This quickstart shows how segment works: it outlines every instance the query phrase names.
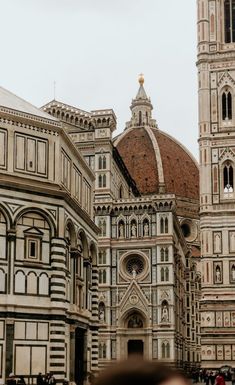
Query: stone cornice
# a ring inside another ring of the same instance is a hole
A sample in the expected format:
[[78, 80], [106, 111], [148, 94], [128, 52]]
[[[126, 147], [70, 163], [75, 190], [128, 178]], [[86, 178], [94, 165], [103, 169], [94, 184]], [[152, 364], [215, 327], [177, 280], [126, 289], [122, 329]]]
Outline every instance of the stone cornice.
[[49, 196], [56, 199], [62, 199], [70, 205], [75, 211], [91, 228], [97, 235], [100, 231], [91, 218], [88, 214], [80, 205], [63, 187], [59, 185], [41, 181], [29, 180], [25, 178], [12, 175], [0, 174], [0, 178], [1, 188], [9, 189], [15, 191], [19, 191], [36, 195], [43, 196]]

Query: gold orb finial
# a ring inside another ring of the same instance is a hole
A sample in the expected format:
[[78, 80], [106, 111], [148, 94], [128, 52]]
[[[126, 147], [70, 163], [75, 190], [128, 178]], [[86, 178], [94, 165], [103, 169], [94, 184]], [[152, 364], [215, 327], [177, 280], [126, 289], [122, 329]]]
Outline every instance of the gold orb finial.
[[138, 78], [140, 85], [142, 85], [144, 84], [144, 76], [142, 73], [139, 75], [139, 80]]

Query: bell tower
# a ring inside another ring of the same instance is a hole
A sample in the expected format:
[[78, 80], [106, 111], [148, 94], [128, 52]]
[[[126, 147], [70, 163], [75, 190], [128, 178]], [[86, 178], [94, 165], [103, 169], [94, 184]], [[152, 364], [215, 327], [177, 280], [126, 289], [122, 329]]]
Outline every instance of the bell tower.
[[224, 365], [232, 365], [235, 359], [235, 0], [197, 0], [198, 8], [198, 59], [199, 117], [200, 176], [200, 207], [201, 229], [202, 278], [201, 315], [201, 359], [203, 368], [218, 368]]

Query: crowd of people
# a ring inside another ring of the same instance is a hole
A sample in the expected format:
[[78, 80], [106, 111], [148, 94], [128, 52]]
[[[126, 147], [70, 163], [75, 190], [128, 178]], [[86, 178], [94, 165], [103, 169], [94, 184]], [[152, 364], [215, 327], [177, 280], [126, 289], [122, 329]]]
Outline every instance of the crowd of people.
[[[235, 370], [221, 371], [223, 370], [210, 370], [196, 369], [190, 372], [187, 377], [183, 373], [171, 368], [166, 368], [166, 365], [157, 364], [140, 361], [136, 367], [136, 360], [133, 366], [134, 360], [122, 363], [116, 365], [113, 369], [103, 372], [96, 378], [89, 379], [89, 384], [102, 385], [125, 385], [126, 378], [130, 380], [131, 378], [134, 379], [146, 378], [150, 376], [154, 382], [152, 384], [143, 382], [143, 385], [161, 385], [162, 381], [166, 385], [188, 385], [192, 382], [186, 378], [190, 378], [194, 384], [203, 383], [206, 385], [226, 385], [226, 381], [231, 381], [233, 385], [235, 385]], [[36, 385], [56, 385], [55, 377], [50, 372], [45, 375], [40, 373], [35, 377]], [[16, 376], [11, 372], [8, 378], [7, 377], [6, 385], [26, 385], [25, 377], [21, 376]], [[134, 385], [142, 385], [142, 382], [137, 381]], [[67, 385], [70, 383], [65, 379], [63, 385]]]
[[[36, 378], [36, 385], [55, 385], [56, 383], [55, 377], [50, 373], [45, 374], [47, 375], [42, 375], [42, 373], [39, 373]], [[6, 385], [26, 385], [26, 382], [24, 376], [16, 376], [12, 373], [10, 373], [9, 376], [6, 381]]]
[[194, 370], [191, 374], [192, 379], [194, 384], [195, 383], [204, 383], [207, 385], [225, 385], [226, 380], [227, 381], [231, 381], [233, 385], [235, 385], [235, 370], [231, 370], [224, 372], [220, 370], [207, 370], [197, 369], [199, 370]]

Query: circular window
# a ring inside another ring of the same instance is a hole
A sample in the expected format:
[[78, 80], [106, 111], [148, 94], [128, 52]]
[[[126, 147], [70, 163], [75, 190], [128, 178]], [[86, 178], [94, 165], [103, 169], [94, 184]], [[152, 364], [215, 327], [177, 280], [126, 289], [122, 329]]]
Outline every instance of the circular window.
[[197, 228], [197, 224], [196, 222], [189, 219], [184, 219], [181, 223], [181, 227], [184, 237], [187, 241], [187, 242], [191, 242], [195, 240], [198, 234]]
[[131, 256], [133, 257], [129, 257], [126, 263], [126, 269], [129, 275], [133, 275], [134, 274], [138, 275], [141, 274], [144, 270], [144, 263], [143, 259], [139, 256]]
[[191, 232], [191, 230], [189, 224], [185, 223], [184, 224], [183, 223], [181, 227], [184, 237], [187, 238], [190, 236]]

